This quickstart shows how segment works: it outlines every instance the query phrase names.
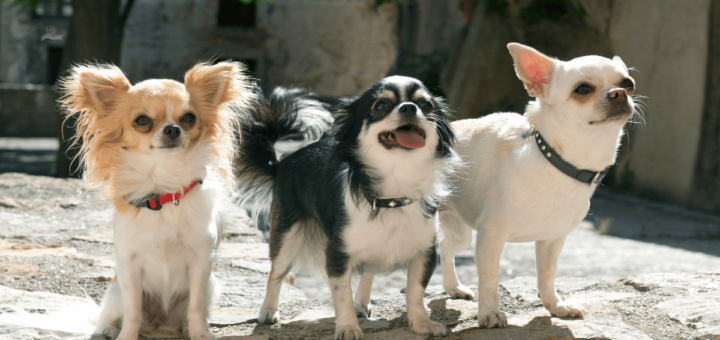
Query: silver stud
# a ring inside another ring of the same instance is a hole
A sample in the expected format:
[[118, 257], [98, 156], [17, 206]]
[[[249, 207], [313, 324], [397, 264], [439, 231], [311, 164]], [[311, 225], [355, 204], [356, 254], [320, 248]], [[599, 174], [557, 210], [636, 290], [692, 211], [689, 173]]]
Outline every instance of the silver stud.
[[545, 150], [545, 146], [542, 146], [542, 150]]
[[392, 208], [393, 207], [396, 205], [395, 201], [391, 201], [388, 205]]
[[547, 155], [547, 157], [551, 157], [551, 153], [548, 152]]
[[541, 139], [538, 139], [538, 142], [539, 144], [543, 142], [542, 141]]
[[410, 199], [405, 199], [404, 202], [405, 204], [409, 204], [410, 203]]
[[539, 133], [535, 133], [537, 134], [534, 136], [539, 137]]

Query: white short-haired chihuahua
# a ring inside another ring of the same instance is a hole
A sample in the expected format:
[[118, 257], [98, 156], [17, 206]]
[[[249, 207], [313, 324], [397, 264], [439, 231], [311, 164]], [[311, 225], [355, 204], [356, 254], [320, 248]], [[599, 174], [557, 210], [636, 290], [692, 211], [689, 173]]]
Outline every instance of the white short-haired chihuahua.
[[507, 45], [514, 60], [516, 72], [534, 101], [530, 102], [524, 115], [512, 113], [497, 113], [478, 119], [461, 120], [452, 124], [457, 137], [456, 150], [467, 164], [453, 179], [456, 191], [440, 212], [441, 228], [445, 237], [440, 243], [444, 289], [453, 298], [473, 298], [472, 292], [458, 281], [454, 266], [454, 256], [471, 245], [471, 230], [477, 230], [476, 257], [479, 278], [478, 297], [479, 304], [478, 319], [480, 328], [507, 327], [507, 319], [499, 307], [497, 292], [501, 252], [506, 242], [536, 242], [536, 253], [539, 297], [550, 313], [559, 317], [578, 317], [586, 314], [582, 306], [566, 302], [555, 292], [554, 281], [558, 258], [566, 237], [588, 213], [590, 197], [615, 160], [624, 125], [634, 114], [635, 108], [632, 96], [635, 86], [626, 66], [618, 56], [612, 59], [596, 56], [585, 56], [566, 62], [550, 58], [527, 46], [513, 43]]

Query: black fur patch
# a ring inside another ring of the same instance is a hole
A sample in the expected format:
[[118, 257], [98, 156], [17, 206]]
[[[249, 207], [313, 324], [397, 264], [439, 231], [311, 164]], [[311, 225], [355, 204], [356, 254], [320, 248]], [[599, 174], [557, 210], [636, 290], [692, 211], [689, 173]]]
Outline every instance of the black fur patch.
[[427, 287], [437, 265], [437, 256], [435, 243], [434, 241], [432, 245], [425, 254], [425, 260], [422, 278], [421, 283], [424, 289]]

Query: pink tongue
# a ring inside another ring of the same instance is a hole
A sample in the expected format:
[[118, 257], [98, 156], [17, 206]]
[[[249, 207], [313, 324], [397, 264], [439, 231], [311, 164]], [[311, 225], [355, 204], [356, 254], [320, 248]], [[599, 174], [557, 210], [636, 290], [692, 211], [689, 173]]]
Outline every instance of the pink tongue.
[[396, 136], [398, 143], [403, 146], [407, 148], [420, 148], [424, 147], [425, 143], [425, 139], [416, 131], [412, 130], [411, 131], [405, 130], [395, 130], [394, 132]]

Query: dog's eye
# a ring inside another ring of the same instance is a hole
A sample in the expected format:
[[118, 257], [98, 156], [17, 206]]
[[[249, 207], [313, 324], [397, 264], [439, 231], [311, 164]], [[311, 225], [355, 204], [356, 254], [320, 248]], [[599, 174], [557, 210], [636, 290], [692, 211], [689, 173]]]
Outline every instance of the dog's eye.
[[634, 83], [629, 79], [624, 79], [621, 85], [623, 89], [632, 90], [634, 87]]
[[381, 112], [385, 112], [389, 111], [390, 107], [391, 106], [387, 103], [385, 102], [381, 102], [375, 105], [375, 111]]
[[135, 119], [134, 123], [140, 126], [144, 126], [150, 123], [150, 118], [144, 115], [141, 116]]
[[590, 93], [592, 90], [590, 86], [586, 85], [581, 85], [574, 91], [577, 93], [582, 95]]
[[425, 99], [420, 99], [422, 100], [418, 103], [420, 108], [424, 111], [429, 111], [433, 109], [434, 108], [432, 102], [429, 101]]
[[196, 119], [195, 115], [191, 113], [186, 113], [181, 119], [183, 122], [190, 123], [194, 122]]

